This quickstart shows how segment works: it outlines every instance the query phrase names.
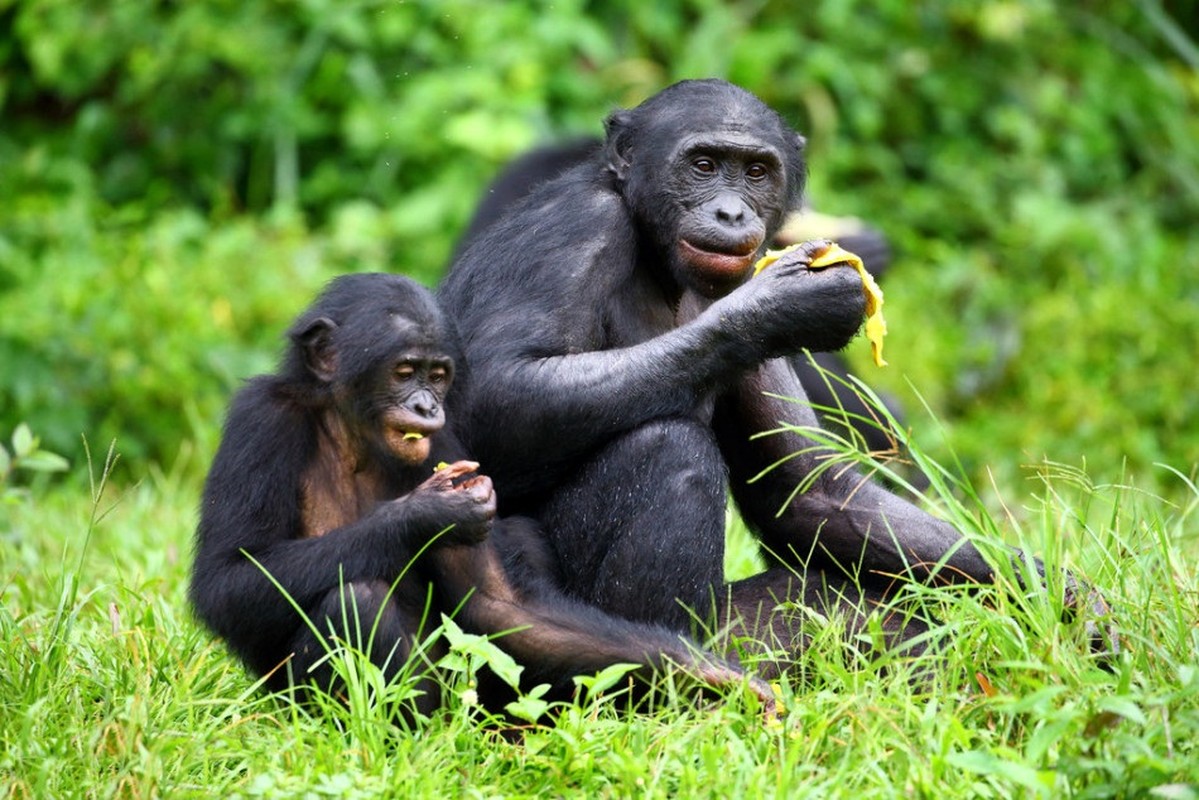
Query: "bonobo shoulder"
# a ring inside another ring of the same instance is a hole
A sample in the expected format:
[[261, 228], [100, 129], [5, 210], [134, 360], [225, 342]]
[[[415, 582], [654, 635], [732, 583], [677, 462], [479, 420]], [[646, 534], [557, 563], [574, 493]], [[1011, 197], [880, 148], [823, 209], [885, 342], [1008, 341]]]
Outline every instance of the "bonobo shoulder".
[[[631, 268], [635, 234], [632, 221], [623, 200], [594, 165], [588, 164], [574, 169], [538, 187], [485, 232], [461, 254], [438, 289], [438, 296], [457, 319], [469, 339], [475, 308], [483, 305], [493, 312], [533, 304], [541, 308], [563, 308], [572, 305], [582, 292], [602, 290], [595, 282], [611, 285]], [[603, 269], [592, 268], [602, 262]]]
[[304, 458], [312, 446], [311, 425], [304, 422], [309, 413], [287, 390], [284, 382], [274, 376], [259, 376], [248, 381], [235, 395], [229, 407], [220, 444], [210, 476], [222, 476], [235, 482], [269, 464]]

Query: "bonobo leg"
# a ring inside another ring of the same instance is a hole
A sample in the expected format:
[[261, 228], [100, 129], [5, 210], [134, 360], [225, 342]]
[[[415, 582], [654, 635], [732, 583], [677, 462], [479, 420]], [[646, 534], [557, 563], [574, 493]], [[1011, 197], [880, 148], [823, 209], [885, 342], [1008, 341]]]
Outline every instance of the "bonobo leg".
[[[371, 662], [380, 668], [387, 680], [393, 680], [407, 668], [421, 670], [421, 665], [408, 665], [409, 656], [440, 620], [424, 621], [425, 598], [420, 589], [423, 581], [405, 581], [388, 597], [389, 585], [382, 581], [354, 582], [329, 593], [308, 616], [325, 640], [324, 646], [307, 625], [303, 625], [291, 643], [291, 659], [286, 667], [275, 673], [268, 682], [272, 689], [286, 688], [290, 679], [298, 688], [308, 685], [336, 694], [341, 682], [326, 656], [326, 646], [336, 646], [335, 642], [368, 654]], [[417, 688], [422, 694], [413, 704], [419, 713], [427, 715], [436, 710], [441, 702], [439, 684], [430, 674], [420, 678]]]
[[866, 643], [856, 635], [866, 630], [871, 615], [877, 615], [883, 638], [881, 645], [886, 650], [901, 648], [906, 656], [925, 652], [926, 642], [911, 640], [929, 630], [929, 620], [914, 613], [917, 609], [894, 603], [894, 593], [901, 585], [883, 576], [860, 575], [853, 578], [835, 567], [822, 568], [811, 562], [805, 569], [794, 571], [784, 567], [777, 567], [727, 586], [718, 612], [717, 651], [744, 658], [752, 672], [763, 679], [770, 680], [795, 670], [811, 640], [811, 634], [827, 624], [843, 624], [847, 638], [859, 649], [866, 649]]
[[538, 516], [557, 560], [565, 592], [626, 619], [655, 622], [682, 632], [691, 629], [691, 609], [704, 614], [711, 607], [714, 589], [723, 583], [726, 489], [723, 457], [710, 430], [696, 421], [680, 418], [654, 420], [606, 444], [539, 509]]

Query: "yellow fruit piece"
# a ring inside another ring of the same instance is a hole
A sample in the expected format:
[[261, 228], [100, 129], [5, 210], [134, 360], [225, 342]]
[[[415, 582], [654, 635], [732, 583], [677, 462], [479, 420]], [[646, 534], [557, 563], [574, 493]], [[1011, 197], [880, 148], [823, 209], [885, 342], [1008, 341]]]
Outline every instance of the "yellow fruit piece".
[[[887, 362], [882, 358], [883, 338], [886, 334], [887, 328], [882, 309], [884, 302], [883, 294], [873, 277], [865, 268], [861, 258], [833, 243], [815, 256], [807, 268], [814, 270], [822, 269], [840, 264], [846, 264], [856, 269], [861, 279], [866, 300], [865, 307], [866, 317], [865, 334], [870, 343], [873, 359], [877, 366], [886, 366]], [[803, 242], [777, 251], [769, 251], [756, 263], [753, 274], [757, 275], [760, 271], [795, 249], [803, 246]]]

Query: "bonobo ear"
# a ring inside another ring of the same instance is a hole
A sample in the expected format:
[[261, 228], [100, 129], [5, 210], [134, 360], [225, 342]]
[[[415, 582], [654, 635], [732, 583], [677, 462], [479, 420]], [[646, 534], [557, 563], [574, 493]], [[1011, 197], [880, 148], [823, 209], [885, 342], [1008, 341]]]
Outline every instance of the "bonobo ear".
[[332, 342], [332, 332], [338, 328], [337, 323], [326, 317], [320, 317], [297, 334], [295, 340], [303, 353], [306, 366], [320, 381], [327, 383], [333, 379], [336, 371], [336, 352]]
[[631, 114], [624, 110], [614, 112], [608, 116], [604, 123], [606, 135], [605, 150], [606, 167], [621, 183], [626, 179], [631, 162], [630, 158], [629, 131]]
[[806, 149], [807, 139], [801, 134], [797, 132], [794, 133], [796, 146], [797, 151], [801, 153]]

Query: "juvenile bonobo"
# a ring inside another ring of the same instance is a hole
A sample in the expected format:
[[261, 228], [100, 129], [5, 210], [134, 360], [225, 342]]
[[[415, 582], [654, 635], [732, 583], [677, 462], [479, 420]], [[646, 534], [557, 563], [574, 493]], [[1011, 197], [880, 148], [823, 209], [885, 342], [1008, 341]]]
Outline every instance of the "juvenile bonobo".
[[[453, 408], [452, 386], [460, 360], [451, 327], [427, 290], [400, 276], [372, 274], [339, 277], [291, 327], [289, 347], [277, 374], [254, 378], [235, 396], [203, 496], [190, 596], [198, 616], [275, 690], [292, 684], [333, 689], [337, 683], [319, 639], [266, 574], [271, 575], [322, 633], [364, 644], [378, 619], [369, 656], [390, 678], [399, 673], [421, 639], [430, 595], [434, 622], [459, 608], [457, 622], [469, 632], [502, 635], [498, 643], [526, 668], [525, 679], [566, 690], [573, 675], [592, 673], [617, 662], [643, 663], [643, 674], [672, 661], [706, 686], [725, 686], [746, 680], [734, 666], [698, 651], [672, 631], [613, 617], [566, 598], [534, 577], [522, 581], [523, 592], [511, 586], [492, 540], [508, 541], [516, 567], [536, 556], [529, 520], [498, 520], [491, 479], [476, 472], [444, 425]], [[417, 709], [426, 714], [439, 704], [438, 681], [426, 676]], [[758, 680], [748, 684], [769, 705], [769, 690]]]
[[810, 408], [780, 398], [805, 398], [789, 358], [801, 350], [839, 350], [858, 330], [864, 317], [862, 284], [852, 269], [806, 270], [817, 243], [796, 251], [750, 281], [751, 266], [803, 193], [803, 139], [755, 96], [722, 80], [684, 81], [607, 120], [605, 146], [584, 162], [537, 187], [463, 251], [439, 289], [440, 300], [459, 326], [471, 378], [456, 417], [465, 442], [497, 484], [501, 511], [536, 517], [554, 554], [562, 587], [575, 597], [623, 617], [687, 629], [690, 609], [706, 618], [721, 590], [727, 487], [751, 530], [782, 565], [731, 587], [734, 609], [750, 614], [757, 602], [790, 592], [794, 574], [855, 597], [847, 571], [855, 573], [869, 596], [885, 596], [897, 575], [925, 580], [938, 562], [940, 580], [989, 581], [993, 570], [960, 532], [846, 469], [819, 470], [827, 450], [797, 433], [750, 438], [785, 421], [803, 427], [817, 424]]

